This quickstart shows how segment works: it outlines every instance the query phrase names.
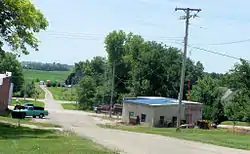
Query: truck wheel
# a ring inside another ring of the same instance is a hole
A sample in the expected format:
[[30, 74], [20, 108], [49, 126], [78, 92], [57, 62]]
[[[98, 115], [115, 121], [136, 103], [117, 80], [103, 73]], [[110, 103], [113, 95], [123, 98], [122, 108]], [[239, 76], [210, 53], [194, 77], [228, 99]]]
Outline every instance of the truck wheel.
[[44, 116], [45, 115], [41, 113], [39, 116], [40, 119], [41, 117], [41, 120]]
[[33, 116], [33, 118], [36, 118], [36, 116]]

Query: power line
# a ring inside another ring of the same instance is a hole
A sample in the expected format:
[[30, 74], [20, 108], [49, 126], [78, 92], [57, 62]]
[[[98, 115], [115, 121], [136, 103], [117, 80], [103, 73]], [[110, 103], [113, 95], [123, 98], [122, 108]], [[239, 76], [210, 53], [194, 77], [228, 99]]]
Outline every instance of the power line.
[[[189, 47], [195, 49], [203, 51], [217, 55], [218, 55], [229, 58], [237, 60], [245, 59], [243, 60], [249, 61], [249, 60], [242, 58], [237, 57], [230, 55], [218, 52], [206, 49], [200, 47], [196, 47], [192, 45], [188, 45]], [[184, 43], [174, 42], [175, 43], [179, 44], [183, 44]]]
[[[232, 58], [230, 59], [240, 60], [244, 58], [241, 58], [233, 56], [226, 54], [221, 53], [210, 50], [208, 50], [203, 48], [191, 46], [189, 47], [196, 49], [210, 53], [218, 55], [225, 57]], [[247, 61], [249, 60], [243, 59]]]
[[219, 43], [207, 44], [208, 45], [214, 46], [221, 45], [227, 45], [241, 43], [246, 42], [250, 42], [250, 39], [245, 39], [243, 40], [236, 41], [226, 42]]
[[[104, 37], [108, 34], [94, 33], [84, 33], [68, 32], [61, 32], [55, 31], [53, 32], [52, 30], [52, 33], [48, 31], [47, 33], [43, 33], [46, 35], [55, 36], [63, 38], [67, 38], [70, 37], [68, 38], [83, 39], [90, 38], [97, 39], [101, 39], [106, 38]], [[179, 40], [177, 41], [181, 40], [182, 37], [172, 37], [158, 36], [148, 35], [144, 35], [142, 36], [148, 37], [152, 37], [160, 39], [171, 40]]]

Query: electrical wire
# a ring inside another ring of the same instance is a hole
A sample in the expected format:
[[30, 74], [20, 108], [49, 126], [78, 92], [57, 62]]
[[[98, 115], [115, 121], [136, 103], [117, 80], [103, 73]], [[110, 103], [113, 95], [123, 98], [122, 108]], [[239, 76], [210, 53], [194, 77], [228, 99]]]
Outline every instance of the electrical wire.
[[[79, 39], [83, 39], [92, 38], [92, 40], [99, 39], [103, 39], [106, 37], [102, 37], [108, 34], [95, 33], [97, 34], [91, 33], [82, 33], [66, 32], [53, 31], [49, 32], [49, 30], [46, 34], [45, 32], [44, 35], [54, 36], [60, 38], [68, 38]], [[174, 40], [178, 41], [183, 40], [183, 37], [174, 37], [158, 36], [157, 37], [150, 35], [152, 36], [148, 35], [144, 35], [142, 36], [148, 37], [152, 37], [160, 39], [169, 40]]]
[[[187, 45], [191, 48], [196, 49], [202, 51], [203, 51], [214, 54], [229, 58], [237, 60], [245, 59], [243, 60], [249, 61], [249, 60], [242, 58], [237, 57], [226, 54], [221, 53], [214, 51], [206, 49], [200, 47], [196, 47], [192, 45]], [[175, 42], [173, 43], [182, 44], [183, 46], [183, 43]]]

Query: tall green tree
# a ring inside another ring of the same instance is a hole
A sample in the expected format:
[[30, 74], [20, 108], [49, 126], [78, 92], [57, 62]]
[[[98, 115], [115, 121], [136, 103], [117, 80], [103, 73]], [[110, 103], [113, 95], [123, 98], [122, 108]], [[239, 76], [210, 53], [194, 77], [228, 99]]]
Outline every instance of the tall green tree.
[[5, 73], [7, 71], [12, 72], [12, 82], [14, 83], [14, 87], [13, 91], [15, 92], [19, 92], [23, 87], [24, 81], [23, 70], [21, 65], [19, 61], [17, 60], [15, 55], [11, 53], [7, 52], [4, 55], [0, 56], [0, 73]]
[[40, 10], [36, 9], [34, 5], [29, 1], [31, 0], [1, 0], [0, 3], [0, 37], [2, 38], [0, 41], [0, 50], [2, 54], [3, 52], [3, 44], [6, 43], [10, 46], [12, 50], [17, 52], [19, 54], [21, 53], [28, 54], [27, 46], [36, 49], [34, 50], [38, 50], [38, 46], [39, 40], [35, 37], [35, 33], [37, 33], [41, 30], [45, 30], [47, 28], [48, 24], [47, 20], [46, 19], [43, 15]]
[[121, 31], [114, 31], [108, 34], [105, 39], [105, 48], [108, 55], [108, 60], [107, 58], [108, 65], [111, 69], [113, 72], [113, 68], [115, 68], [114, 88], [115, 90], [114, 100], [118, 100], [116, 99], [120, 98], [119, 95], [120, 94], [128, 93], [129, 91], [126, 86], [126, 82], [127, 82], [129, 78], [128, 75], [128, 67], [124, 61], [123, 57], [124, 57], [126, 53], [125, 50], [125, 46], [124, 46], [126, 42], [127, 36], [125, 32], [120, 30]]

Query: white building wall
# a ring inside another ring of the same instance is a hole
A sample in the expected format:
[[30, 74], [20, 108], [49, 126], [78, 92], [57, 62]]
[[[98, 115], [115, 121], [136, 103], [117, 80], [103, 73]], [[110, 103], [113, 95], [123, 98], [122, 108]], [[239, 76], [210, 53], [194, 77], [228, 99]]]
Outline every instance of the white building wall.
[[[173, 116], [174, 117], [177, 117], [178, 111], [178, 105], [167, 105], [163, 106], [154, 107], [155, 112], [154, 119], [154, 125], [158, 125], [160, 120], [160, 116], [164, 116], [164, 122], [166, 121], [170, 121], [168, 122], [172, 121]], [[181, 112], [182, 113], [181, 118], [182, 119], [184, 120], [185, 118], [184, 114], [185, 113]]]
[[[177, 117], [178, 111], [178, 104], [169, 105], [161, 106], [151, 106], [143, 104], [127, 103], [123, 103], [122, 120], [123, 122], [128, 123], [129, 121], [129, 112], [134, 112], [134, 116], [135, 116], [139, 115], [141, 119], [141, 114], [146, 114], [146, 120], [145, 122], [151, 125], [151, 124], [155, 126], [159, 124], [160, 118], [160, 116], [164, 116], [164, 122], [167, 121], [172, 121], [173, 116], [174, 117]], [[184, 105], [183, 105], [181, 113], [181, 120], [187, 120], [187, 122], [190, 118], [187, 117], [187, 113], [191, 111], [190, 110], [191, 108], [192, 118], [191, 120], [193, 124], [194, 123], [202, 119], [202, 105], [198, 104], [196, 105], [192, 105], [188, 107], [184, 107]]]
[[141, 120], [141, 114], [145, 114], [146, 116], [146, 121], [144, 122], [151, 124], [152, 124], [152, 123], [154, 116], [154, 111], [153, 107], [152, 107], [148, 105], [141, 104], [129, 103], [123, 103], [122, 120], [123, 122], [128, 123], [129, 121], [129, 112], [134, 112], [134, 116], [140, 115], [139, 116]]

